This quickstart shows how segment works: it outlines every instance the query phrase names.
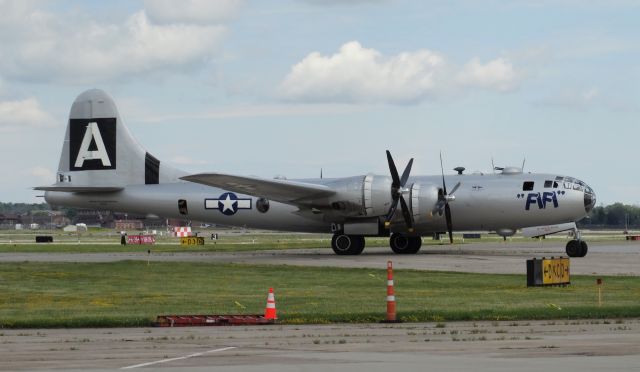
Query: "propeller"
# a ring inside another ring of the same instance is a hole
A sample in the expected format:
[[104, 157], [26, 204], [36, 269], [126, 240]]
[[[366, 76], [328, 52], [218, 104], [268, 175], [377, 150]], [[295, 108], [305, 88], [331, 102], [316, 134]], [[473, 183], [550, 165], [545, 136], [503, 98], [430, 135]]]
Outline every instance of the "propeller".
[[401, 205], [402, 213], [405, 222], [408, 228], [409, 232], [413, 232], [413, 227], [414, 223], [412, 215], [404, 198], [403, 193], [409, 192], [405, 187], [405, 186], [410, 174], [413, 161], [412, 157], [405, 168], [401, 177], [400, 177], [390, 152], [387, 149], [386, 153], [390, 172], [391, 173], [392, 181], [391, 189], [392, 203], [384, 221], [385, 228], [389, 226], [390, 222], [394, 215], [398, 205], [398, 201]]
[[447, 193], [446, 183], [445, 180], [443, 166], [442, 155], [440, 152], [440, 158], [442, 177], [442, 183], [443, 187], [439, 190], [438, 195], [438, 200], [435, 209], [441, 216], [444, 209], [444, 211], [447, 229], [449, 235], [450, 243], [453, 244], [453, 233], [452, 218], [449, 202], [456, 200], [454, 194], [460, 186], [462, 184], [459, 182], [455, 185], [451, 191], [451, 193]]

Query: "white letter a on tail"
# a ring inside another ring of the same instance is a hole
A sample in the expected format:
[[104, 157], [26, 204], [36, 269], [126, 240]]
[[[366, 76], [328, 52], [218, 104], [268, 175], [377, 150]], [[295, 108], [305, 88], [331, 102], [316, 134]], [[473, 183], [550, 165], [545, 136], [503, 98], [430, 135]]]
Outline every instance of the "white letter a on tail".
[[[87, 126], [75, 163], [75, 167], [82, 168], [85, 160], [94, 160], [99, 159], [104, 167], [110, 167], [111, 163], [98, 126], [96, 122], [90, 122]], [[95, 144], [97, 148], [96, 150], [89, 150], [92, 140]]]

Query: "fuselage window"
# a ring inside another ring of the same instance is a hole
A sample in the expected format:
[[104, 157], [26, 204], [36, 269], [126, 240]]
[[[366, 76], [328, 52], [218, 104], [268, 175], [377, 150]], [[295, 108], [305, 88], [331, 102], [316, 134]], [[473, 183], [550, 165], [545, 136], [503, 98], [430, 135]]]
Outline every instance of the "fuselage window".
[[549, 180], [545, 180], [544, 184], [544, 188], [551, 188], [553, 184], [553, 181]]
[[188, 213], [187, 201], [183, 199], [179, 199], [181, 200], [178, 200], [178, 205], [179, 213], [182, 215], [187, 215]]
[[523, 191], [532, 191], [534, 188], [534, 182], [532, 181], [525, 181], [523, 184]]

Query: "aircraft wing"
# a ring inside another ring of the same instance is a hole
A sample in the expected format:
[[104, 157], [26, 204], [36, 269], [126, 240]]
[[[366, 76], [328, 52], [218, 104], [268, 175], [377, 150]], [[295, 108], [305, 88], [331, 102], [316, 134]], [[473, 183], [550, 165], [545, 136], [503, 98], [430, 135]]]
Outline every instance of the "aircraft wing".
[[216, 187], [235, 192], [260, 197], [264, 197], [271, 200], [286, 203], [297, 204], [297, 202], [327, 197], [334, 195], [335, 191], [324, 185], [315, 184], [284, 180], [232, 175], [217, 173], [202, 173], [181, 177], [181, 179], [192, 182], [210, 186]]

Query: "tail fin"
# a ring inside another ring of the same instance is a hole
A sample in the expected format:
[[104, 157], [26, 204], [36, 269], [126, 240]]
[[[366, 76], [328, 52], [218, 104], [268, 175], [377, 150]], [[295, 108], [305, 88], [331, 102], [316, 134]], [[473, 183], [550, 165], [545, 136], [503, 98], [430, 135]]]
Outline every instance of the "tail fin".
[[113, 191], [121, 189], [126, 185], [147, 184], [176, 181], [181, 174], [174, 169], [166, 166], [142, 148], [130, 133], [120, 116], [112, 98], [102, 90], [92, 89], [81, 93], [74, 102], [71, 108], [55, 184], [51, 186], [35, 188], [39, 190], [81, 192], [98, 191]]

